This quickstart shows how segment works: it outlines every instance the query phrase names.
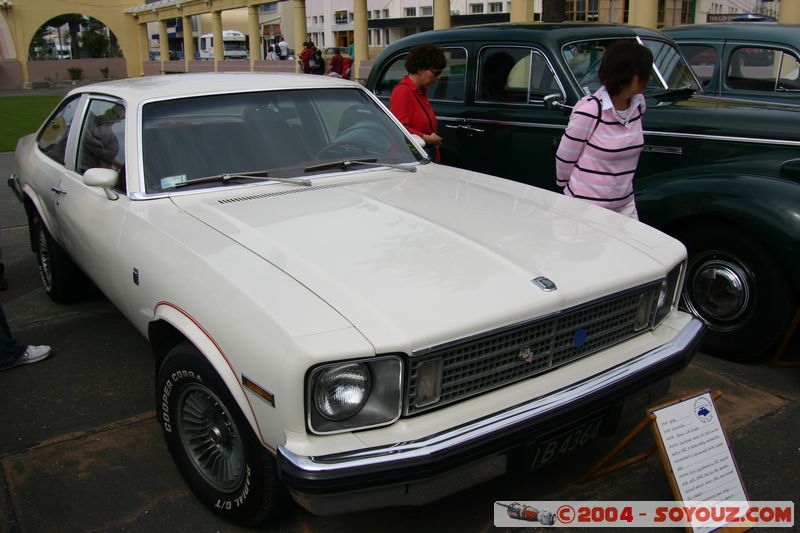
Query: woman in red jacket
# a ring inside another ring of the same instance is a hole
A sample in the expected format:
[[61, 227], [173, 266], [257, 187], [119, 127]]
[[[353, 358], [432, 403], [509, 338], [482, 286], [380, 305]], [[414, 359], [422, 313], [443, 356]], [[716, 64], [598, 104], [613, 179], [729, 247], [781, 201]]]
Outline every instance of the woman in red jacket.
[[425, 141], [426, 147], [436, 162], [440, 161], [439, 147], [442, 141], [441, 137], [436, 133], [438, 122], [427, 95], [428, 88], [432, 86], [438, 79], [446, 65], [446, 59], [443, 52], [434, 45], [422, 44], [411, 49], [405, 63], [408, 74], [396, 85], [391, 94], [390, 109], [395, 116], [406, 128], [410, 133], [418, 135]]

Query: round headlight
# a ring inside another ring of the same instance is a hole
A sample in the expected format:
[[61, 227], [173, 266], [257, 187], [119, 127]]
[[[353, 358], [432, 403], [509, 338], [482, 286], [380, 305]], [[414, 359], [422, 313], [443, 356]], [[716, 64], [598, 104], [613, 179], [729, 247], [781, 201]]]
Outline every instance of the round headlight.
[[338, 421], [352, 417], [360, 411], [368, 398], [370, 390], [370, 376], [369, 371], [365, 365], [358, 363], [352, 363], [323, 370], [319, 376], [314, 387], [314, 402], [319, 413], [327, 419]]

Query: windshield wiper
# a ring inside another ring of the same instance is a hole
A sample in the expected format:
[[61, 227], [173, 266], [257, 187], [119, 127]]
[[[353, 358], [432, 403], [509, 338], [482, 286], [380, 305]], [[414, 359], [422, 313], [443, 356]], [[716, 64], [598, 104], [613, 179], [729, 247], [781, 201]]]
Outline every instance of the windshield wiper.
[[385, 167], [402, 170], [409, 172], [415, 172], [417, 171], [416, 167], [404, 165], [384, 163], [378, 163], [376, 158], [362, 158], [360, 159], [349, 159], [341, 160], [310, 166], [305, 168], [305, 172], [311, 172], [335, 168], [339, 168], [345, 170], [354, 165], [358, 165], [374, 167]]
[[268, 171], [250, 171], [252, 172], [230, 173], [225, 173], [203, 177], [176, 183], [174, 185], [175, 188], [179, 188], [197, 184], [207, 183], [220, 181], [226, 184], [232, 180], [244, 180], [251, 179], [265, 181], [271, 181], [306, 186], [312, 186], [311, 181], [303, 178], [285, 178], [269, 177]]
[[678, 88], [648, 93], [647, 95], [655, 98], [661, 101], [682, 99], [690, 97], [695, 94], [698, 90], [696, 87], [689, 85]]

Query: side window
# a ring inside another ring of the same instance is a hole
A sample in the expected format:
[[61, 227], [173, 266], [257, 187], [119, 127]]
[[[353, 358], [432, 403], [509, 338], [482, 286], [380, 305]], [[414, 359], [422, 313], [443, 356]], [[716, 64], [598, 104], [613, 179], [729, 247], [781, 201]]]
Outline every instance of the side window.
[[461, 48], [451, 48], [449, 49], [443, 49], [447, 62], [447, 66], [443, 71], [436, 84], [433, 85], [429, 91], [429, 100], [441, 100], [459, 102], [464, 102], [466, 67], [467, 62], [466, 51]]
[[713, 77], [715, 66], [717, 62], [717, 50], [712, 46], [697, 44], [685, 45], [681, 45], [681, 48], [695, 74], [699, 79], [705, 88], [710, 83]]
[[800, 62], [797, 57], [788, 53], [784, 52], [781, 60], [779, 76], [777, 87], [778, 91], [800, 91]]
[[558, 84], [544, 57], [540, 53], [524, 48], [487, 48], [481, 51], [478, 86], [478, 101], [487, 102], [528, 103], [542, 101], [545, 95], [560, 91]]
[[375, 93], [378, 96], [384, 96], [389, 97], [396, 84], [401, 81], [403, 77], [407, 74], [405, 67], [405, 63], [407, 55], [406, 53], [395, 58], [384, 72], [376, 84]]
[[63, 165], [65, 161], [66, 146], [75, 112], [80, 98], [76, 97], [68, 102], [64, 103], [60, 109], [55, 113], [40, 134], [37, 140], [38, 147], [46, 156]]
[[771, 92], [775, 91], [777, 75], [782, 55], [781, 51], [767, 48], [741, 47], [731, 52], [726, 79], [726, 83], [730, 88], [744, 90]]
[[[466, 66], [467, 61], [466, 52], [463, 48], [442, 48], [448, 64], [435, 84], [431, 87], [428, 95], [431, 100], [439, 100], [463, 102], [465, 98], [464, 94], [465, 88]], [[395, 58], [385, 70], [376, 85], [375, 92], [377, 96], [389, 96], [396, 85], [407, 73], [405, 66], [407, 54], [403, 54]]]
[[78, 151], [77, 164], [77, 172], [82, 173], [88, 169], [100, 167], [114, 169], [121, 173], [120, 185], [124, 188], [125, 143], [124, 130], [125, 109], [121, 104], [104, 100], [92, 100], [89, 105], [82, 128]]

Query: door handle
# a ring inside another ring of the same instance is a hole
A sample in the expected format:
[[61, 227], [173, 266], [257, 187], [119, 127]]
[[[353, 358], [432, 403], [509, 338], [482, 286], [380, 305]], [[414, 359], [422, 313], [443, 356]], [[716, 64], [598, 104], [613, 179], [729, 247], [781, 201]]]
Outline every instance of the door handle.
[[61, 195], [65, 195], [69, 192], [67, 190], [57, 186], [53, 186], [52, 188], [51, 186], [51, 191], [55, 192], [57, 194]]
[[467, 131], [473, 133], [484, 133], [484, 130], [472, 126], [466, 125], [447, 125], [444, 127], [451, 129], [458, 129]]

